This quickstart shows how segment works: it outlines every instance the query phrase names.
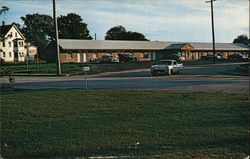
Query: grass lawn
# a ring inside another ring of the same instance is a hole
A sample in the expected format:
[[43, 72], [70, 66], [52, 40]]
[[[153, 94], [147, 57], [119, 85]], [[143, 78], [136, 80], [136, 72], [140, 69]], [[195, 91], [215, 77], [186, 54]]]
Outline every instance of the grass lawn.
[[156, 90], [76, 90], [45, 90], [23, 91], [1, 95], [1, 153], [3, 157], [13, 158], [46, 157], [75, 156], [124, 155], [147, 156], [159, 155], [170, 158], [243, 158], [249, 155], [249, 96], [242, 94], [231, 94], [219, 92], [172, 92]]
[[[40, 64], [30, 64], [29, 63], [28, 68], [26, 64], [16, 64], [1, 66], [1, 70], [7, 69], [8, 70], [13, 71], [16, 75], [17, 73], [44, 74], [56, 74], [57, 72], [57, 65], [54, 63], [44, 63]], [[150, 68], [151, 64], [150, 62], [141, 62], [139, 63], [127, 63], [123, 64], [119, 63], [103, 64], [88, 64], [91, 68], [91, 72], [90, 70], [89, 74], [93, 74], [105, 72], [110, 72], [128, 70], [144, 68]], [[82, 67], [86, 64], [70, 63], [64, 63], [66, 64], [61, 64], [63, 74], [71, 74], [69, 75], [78, 74], [83, 74], [82, 69]]]

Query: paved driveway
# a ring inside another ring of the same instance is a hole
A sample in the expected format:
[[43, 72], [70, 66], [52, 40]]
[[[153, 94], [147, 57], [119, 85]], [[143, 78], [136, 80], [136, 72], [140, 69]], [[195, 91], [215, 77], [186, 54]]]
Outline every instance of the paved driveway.
[[[166, 76], [153, 76], [149, 73], [149, 69], [142, 69], [138, 70], [126, 71], [114, 73], [104, 73], [96, 75], [92, 75], [88, 76], [87, 88], [91, 89], [154, 89], [177, 90], [209, 91], [211, 90], [216, 91], [221, 91], [239, 93], [249, 93], [249, 77], [245, 76], [241, 76], [236, 72], [234, 70], [236, 64], [215, 64], [213, 65], [187, 66], [180, 75]], [[58, 89], [77, 88], [81, 88], [85, 89], [85, 81], [84, 76], [72, 76], [70, 77], [16, 77], [16, 81], [13, 87], [20, 89]], [[4, 85], [8, 84], [6, 79], [4, 79], [0, 82]]]

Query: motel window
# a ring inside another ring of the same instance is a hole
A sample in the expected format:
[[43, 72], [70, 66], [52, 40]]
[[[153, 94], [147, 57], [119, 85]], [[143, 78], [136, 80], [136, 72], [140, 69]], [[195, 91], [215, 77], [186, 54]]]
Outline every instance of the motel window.
[[9, 53], [9, 57], [12, 57], [12, 53], [10, 51]]
[[73, 58], [73, 54], [71, 53], [67, 53], [67, 59], [72, 59]]
[[93, 58], [97, 58], [97, 53], [93, 53]]
[[147, 53], [143, 53], [143, 58], [148, 58], [149, 56], [149, 54]]
[[4, 51], [3, 53], [3, 57], [6, 57], [6, 53]]

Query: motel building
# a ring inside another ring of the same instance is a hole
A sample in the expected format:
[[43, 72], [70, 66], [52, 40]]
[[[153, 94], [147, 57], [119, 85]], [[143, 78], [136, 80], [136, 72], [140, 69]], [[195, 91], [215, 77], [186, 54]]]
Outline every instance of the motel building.
[[[199, 60], [202, 56], [206, 56], [208, 54], [212, 54], [213, 50], [212, 43], [188, 42], [181, 43], [177, 42], [150, 41], [133, 41], [111, 40], [86, 40], [64, 39], [59, 39], [60, 51], [60, 58], [62, 63], [81, 63], [90, 62], [91, 60], [100, 58], [104, 55], [109, 54], [116, 57], [118, 53], [126, 54], [130, 54], [134, 56], [132, 57], [137, 57], [139, 61], [153, 61], [163, 59], [168, 55], [172, 53], [176, 53], [182, 56], [186, 60]], [[250, 52], [249, 47], [243, 44], [221, 43], [216, 43], [216, 53], [223, 54], [224, 58], [232, 54], [236, 54], [240, 53], [248, 57]]]

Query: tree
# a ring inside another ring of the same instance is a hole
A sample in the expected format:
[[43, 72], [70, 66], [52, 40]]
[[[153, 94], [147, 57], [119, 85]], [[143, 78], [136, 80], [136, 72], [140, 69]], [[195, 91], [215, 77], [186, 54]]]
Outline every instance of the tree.
[[87, 27], [87, 24], [82, 22], [82, 18], [78, 15], [74, 13], [70, 13], [66, 16], [61, 16], [58, 18], [58, 22], [59, 38], [64, 39], [92, 39], [92, 38], [89, 33], [89, 31]]
[[246, 45], [250, 45], [250, 40], [247, 35], [239, 35], [238, 37], [234, 39], [233, 43], [242, 43]]
[[128, 31], [126, 34], [126, 40], [130, 40], [141, 41], [148, 41], [148, 38], [147, 40], [143, 34], [140, 34], [142, 33]]
[[[39, 58], [52, 62], [55, 61], [56, 55], [56, 54], [53, 48], [53, 44], [51, 44], [54, 40], [55, 33], [54, 32], [54, 27], [53, 19], [51, 16], [47, 15], [43, 15], [36, 13], [38, 14], [28, 14], [20, 18], [23, 20], [24, 24], [22, 31], [27, 39], [29, 41], [35, 45], [38, 46]], [[89, 31], [87, 27], [87, 24], [82, 22], [82, 20], [80, 16], [73, 13], [71, 13], [66, 16], [62, 16], [58, 17], [58, 24], [59, 36], [60, 38], [77, 39], [91, 39], [93, 38], [89, 35]]]
[[127, 31], [126, 30], [123, 26], [116, 26], [110, 29], [106, 32], [105, 40], [127, 40], [144, 41], [148, 41], [143, 34], [137, 32]]
[[6, 6], [1, 6], [0, 11], [0, 15], [7, 12], [8, 10], [9, 12], [9, 8]]
[[46, 59], [46, 52], [48, 44], [53, 40], [54, 34], [53, 25], [53, 21], [52, 17], [48, 15], [32, 14], [28, 14], [24, 16], [26, 17], [21, 17], [24, 23], [22, 30], [27, 40], [34, 44], [34, 45], [38, 46], [39, 57], [43, 59]]
[[116, 26], [110, 29], [106, 32], [105, 40], [125, 40], [126, 29], [122, 26]]

